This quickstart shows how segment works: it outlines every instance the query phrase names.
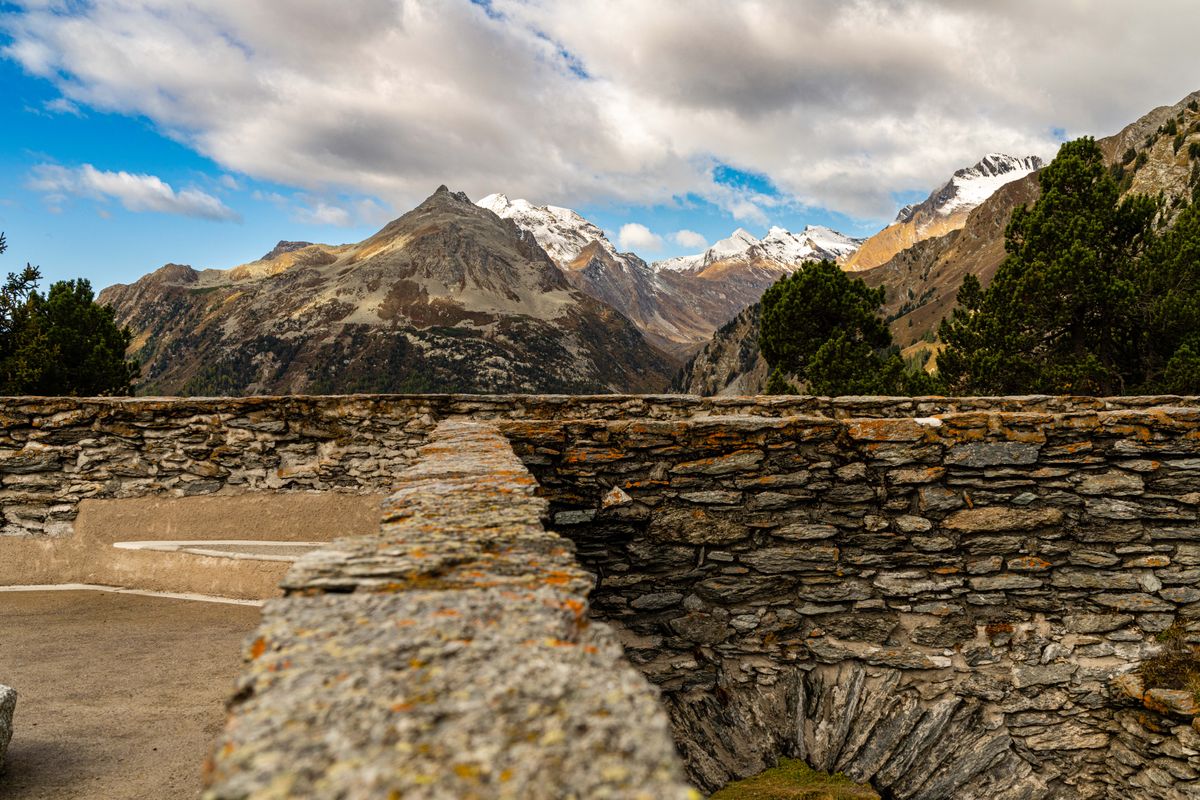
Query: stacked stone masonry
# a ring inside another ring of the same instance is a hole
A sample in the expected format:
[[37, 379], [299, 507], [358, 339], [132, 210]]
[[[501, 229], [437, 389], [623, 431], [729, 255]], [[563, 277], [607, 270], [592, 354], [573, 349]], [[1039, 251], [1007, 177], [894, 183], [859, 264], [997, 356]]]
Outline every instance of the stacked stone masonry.
[[435, 396], [182, 400], [7, 400], [0, 464], [5, 535], [48, 536], [69, 532], [74, 506], [83, 497], [395, 488], [379, 536], [339, 541], [299, 562], [286, 581], [289, 596], [269, 604], [211, 772], [211, 797], [377, 797], [384, 786], [404, 797], [684, 796], [661, 707], [689, 779], [704, 791], [757, 772], [785, 754], [865, 780], [894, 798], [1200, 798], [1200, 711], [1188, 694], [1141, 686], [1133, 674], [1170, 627], [1200, 642], [1200, 403], [1194, 398], [885, 398], [487, 397]]
[[208, 798], [527, 798], [616, 797], [650, 800], [693, 797], [670, 739], [669, 723], [656, 692], [624, 658], [620, 645], [604, 625], [589, 622], [586, 612], [591, 579], [574, 561], [569, 543], [541, 527], [545, 501], [534, 496], [536, 485], [495, 428], [450, 421], [437, 427], [419, 462], [402, 473], [377, 536], [340, 540], [297, 563], [285, 582], [290, 595], [266, 606], [209, 778]]

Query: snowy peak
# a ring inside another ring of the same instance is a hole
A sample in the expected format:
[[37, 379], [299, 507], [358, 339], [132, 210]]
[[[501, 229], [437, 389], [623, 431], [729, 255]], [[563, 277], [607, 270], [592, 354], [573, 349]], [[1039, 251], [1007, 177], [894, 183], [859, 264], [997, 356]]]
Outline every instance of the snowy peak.
[[537, 206], [524, 199], [511, 200], [503, 193], [495, 193], [480, 199], [476, 204], [504, 219], [510, 219], [520, 228], [532, 233], [537, 242], [561, 268], [572, 262], [591, 242], [597, 242], [609, 254], [616, 255], [615, 249], [599, 228], [571, 209], [549, 205]]
[[655, 269], [682, 272], [700, 272], [715, 263], [730, 261], [755, 262], [767, 262], [785, 271], [791, 271], [807, 260], [837, 260], [847, 257], [857, 250], [862, 241], [821, 226], [807, 226], [797, 234], [778, 226], [773, 226], [761, 240], [742, 228], [735, 230], [731, 236], [716, 243], [703, 253], [664, 260], [653, 264]]
[[940, 216], [949, 216], [969, 211], [981, 204], [1004, 185], [1035, 171], [1043, 166], [1043, 160], [1036, 156], [1018, 157], [1000, 153], [990, 153], [973, 166], [957, 170], [949, 181], [934, 192], [922, 203], [905, 206], [898, 214], [896, 222], [904, 223], [912, 221], [920, 214], [927, 217]]

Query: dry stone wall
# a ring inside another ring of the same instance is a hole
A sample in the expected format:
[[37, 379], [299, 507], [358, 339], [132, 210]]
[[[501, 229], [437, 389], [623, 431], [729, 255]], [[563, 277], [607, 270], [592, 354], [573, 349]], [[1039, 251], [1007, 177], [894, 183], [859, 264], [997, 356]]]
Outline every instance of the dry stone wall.
[[211, 797], [294, 796], [365, 798], [387, 788], [408, 796], [636, 796], [685, 796], [656, 694], [628, 665], [657, 685], [690, 780], [705, 790], [757, 771], [783, 753], [869, 781], [893, 798], [1200, 798], [1200, 729], [1192, 696], [1141, 685], [1130, 673], [1163, 648], [1162, 633], [1200, 640], [1200, 405], [1195, 398], [915, 398], [379, 397], [95, 400], [17, 398], [0, 401], [0, 496], [6, 536], [65, 536], [81, 498], [319, 490], [366, 493], [395, 488], [378, 536], [338, 542], [300, 561], [287, 580], [288, 597], [268, 605], [211, 774]]
[[377, 536], [341, 540], [299, 562], [284, 581], [290, 597], [269, 603], [249, 651], [229, 725], [217, 746], [205, 798], [521, 798], [611, 797], [662, 800], [693, 798], [671, 740], [668, 721], [653, 687], [629, 664], [607, 626], [590, 622], [586, 612], [591, 579], [574, 561], [569, 543], [540, 526], [546, 502], [535, 496], [536, 485], [500, 434], [477, 423], [440, 424], [415, 464], [401, 473]]
[[1192, 404], [1195, 399], [1175, 398], [1096, 399], [1074, 398], [705, 398], [678, 396], [532, 396], [400, 395], [394, 396], [109, 399], [103, 398], [0, 398], [0, 536], [69, 536], [80, 500], [158, 495], [179, 496], [257, 491], [338, 491], [367, 492], [387, 490], [440, 419], [460, 417], [487, 420], [520, 419], [678, 419], [698, 416], [815, 414], [836, 417], [920, 416], [968, 409], [1095, 410], [1133, 405]]
[[897, 798], [1179, 798], [1199, 796], [1200, 734], [1192, 723], [1198, 707], [1188, 692], [1147, 692], [1126, 674], [1163, 646], [1155, 638], [1174, 624], [1200, 639], [1200, 413], [1191, 407], [1061, 413], [970, 412], [910, 419], [731, 418], [670, 421], [511, 422], [502, 427], [551, 500], [552, 527], [577, 542], [579, 561], [598, 576], [592, 614], [618, 628], [629, 659], [663, 689], [691, 776], [706, 790], [761, 770], [781, 754], [804, 757], [817, 768], [840, 770]]

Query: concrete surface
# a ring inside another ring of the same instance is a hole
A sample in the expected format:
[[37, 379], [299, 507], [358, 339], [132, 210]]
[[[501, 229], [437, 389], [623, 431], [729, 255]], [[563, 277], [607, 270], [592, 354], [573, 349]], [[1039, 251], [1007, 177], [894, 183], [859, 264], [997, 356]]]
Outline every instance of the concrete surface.
[[256, 607], [87, 591], [0, 592], [0, 681], [16, 687], [21, 697], [15, 720], [15, 733], [4, 768], [0, 769], [0, 796], [6, 800], [172, 800], [198, 797], [203, 764], [224, 720], [224, 704], [239, 670], [242, 641], [260, 620]]
[[278, 584], [292, 559], [238, 558], [233, 553], [198, 552], [196, 548], [179, 547], [172, 551], [114, 547], [118, 542], [162, 540], [176, 544], [189, 541], [250, 540], [301, 543], [325, 542], [335, 537], [365, 535], [378, 531], [381, 495], [328, 492], [266, 492], [188, 497], [147, 497], [82, 501], [71, 535], [63, 537], [26, 537], [0, 536], [0, 585], [73, 583], [100, 584], [158, 591], [194, 593], [260, 599], [279, 595]]

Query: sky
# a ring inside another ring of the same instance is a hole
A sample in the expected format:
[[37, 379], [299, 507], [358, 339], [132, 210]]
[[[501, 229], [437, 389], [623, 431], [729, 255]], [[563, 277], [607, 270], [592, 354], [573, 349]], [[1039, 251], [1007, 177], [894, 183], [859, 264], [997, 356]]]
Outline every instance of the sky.
[[445, 184], [476, 199], [492, 192], [576, 209], [648, 261], [698, 251], [741, 226], [759, 236], [775, 224], [795, 231], [814, 223], [864, 237], [887, 225], [900, 206], [923, 198], [954, 172], [991, 152], [1050, 157], [1065, 138], [1109, 135], [1158, 105], [1172, 104], [1200, 86], [1200, 5], [1190, 0], [481, 0], [0, 0], [0, 227], [10, 242], [0, 272], [37, 263], [47, 280], [86, 276], [97, 287], [134, 280], [168, 261], [222, 269], [261, 257], [279, 240], [358, 242]]

